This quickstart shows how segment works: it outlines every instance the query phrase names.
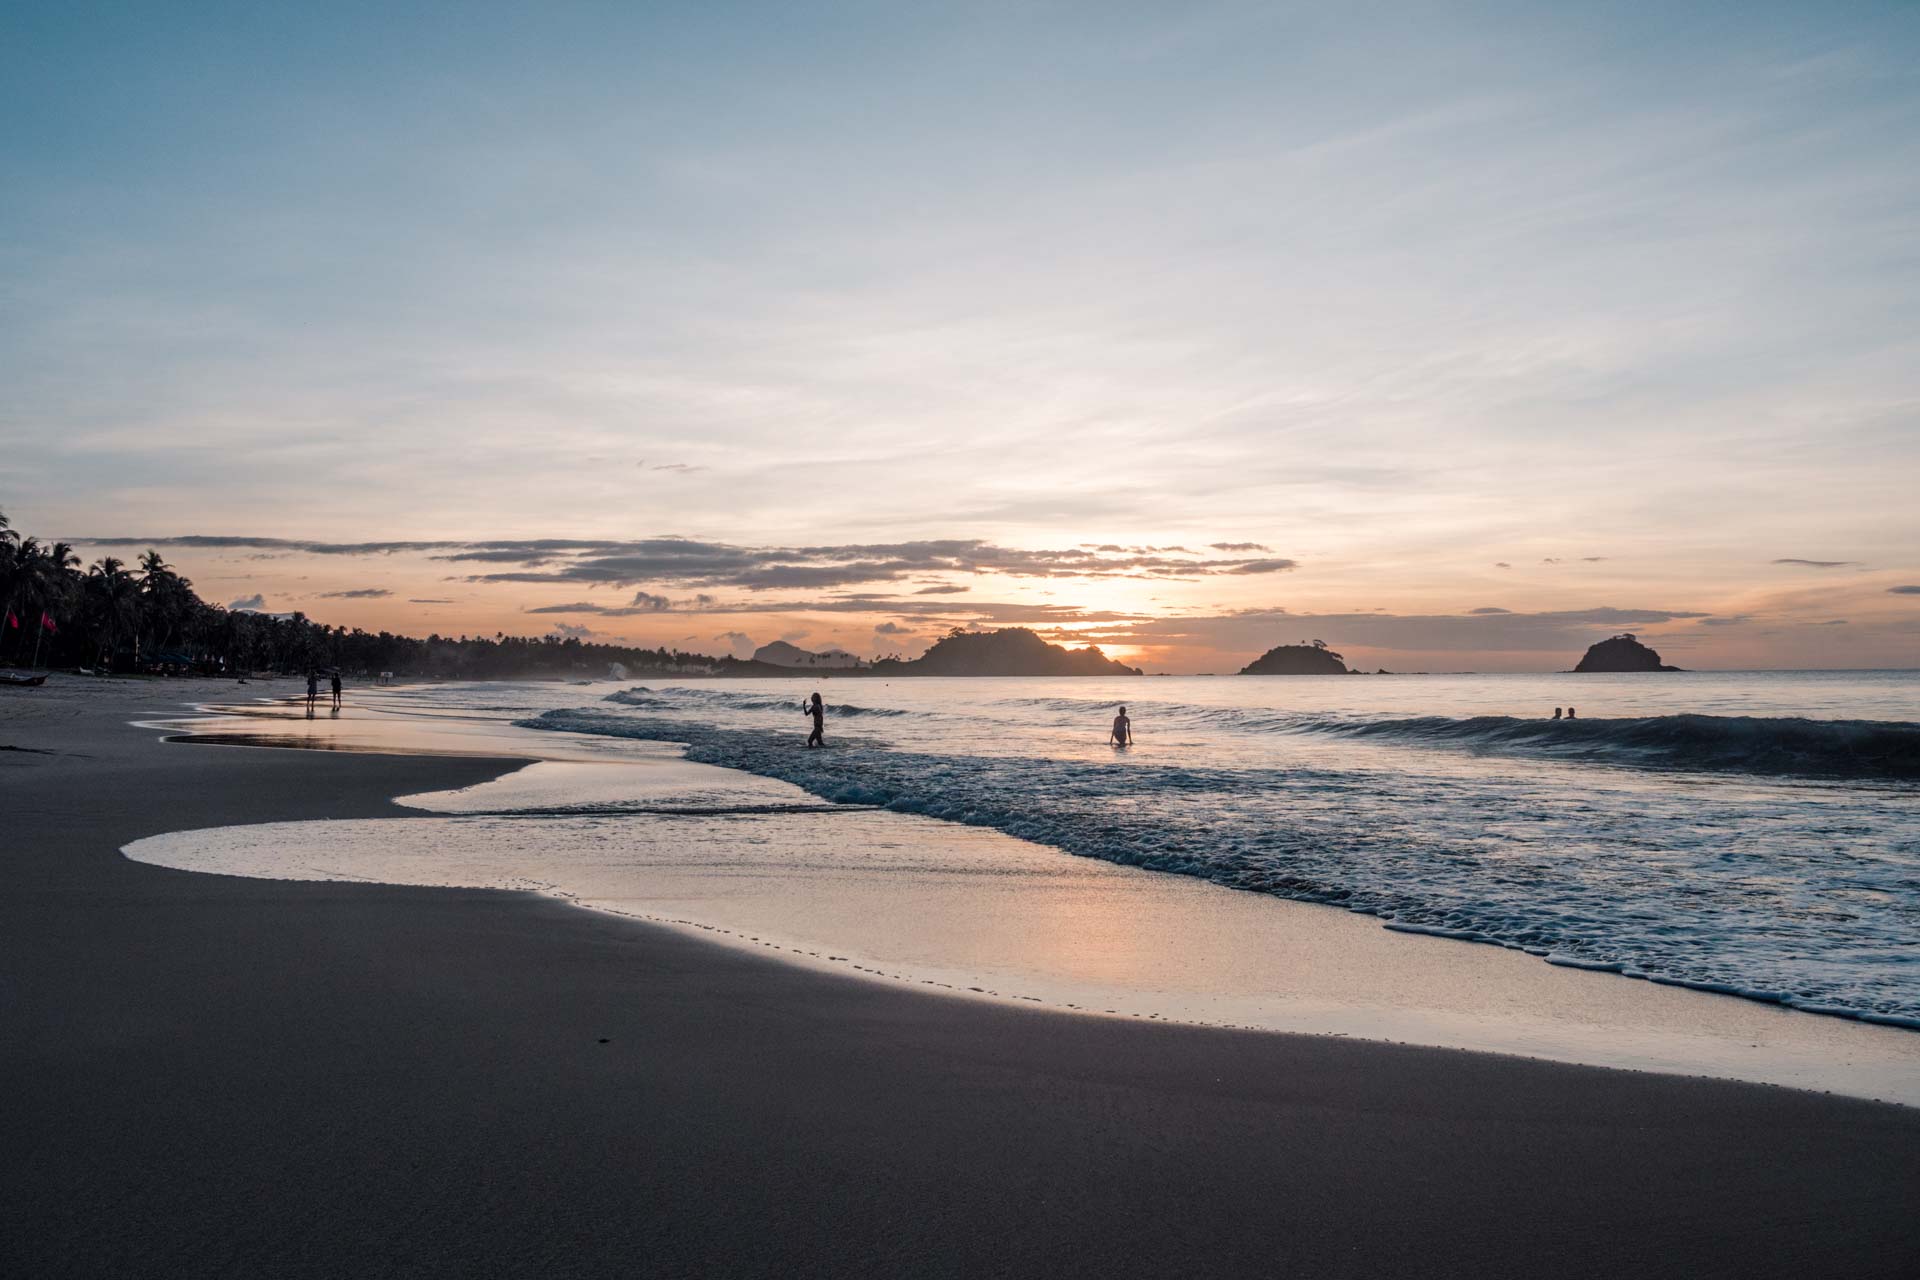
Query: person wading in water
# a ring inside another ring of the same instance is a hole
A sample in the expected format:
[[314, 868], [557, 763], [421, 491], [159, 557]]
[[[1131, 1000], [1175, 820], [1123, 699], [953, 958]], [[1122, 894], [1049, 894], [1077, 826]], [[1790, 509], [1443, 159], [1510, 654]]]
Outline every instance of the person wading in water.
[[806, 745], [810, 748], [824, 745], [824, 709], [821, 695], [816, 690], [808, 703], [803, 704], [803, 711], [812, 716], [813, 726]]

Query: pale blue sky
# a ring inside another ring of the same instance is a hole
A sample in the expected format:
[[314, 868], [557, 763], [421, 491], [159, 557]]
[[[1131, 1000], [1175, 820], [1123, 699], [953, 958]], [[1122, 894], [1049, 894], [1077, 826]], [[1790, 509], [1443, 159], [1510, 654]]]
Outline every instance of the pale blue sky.
[[[1290, 571], [1074, 580], [956, 572], [976, 602], [1208, 619], [1251, 608], [1342, 617], [1393, 665], [1436, 652], [1357, 615], [1495, 618], [1637, 610], [1697, 665], [1905, 665], [1919, 646], [1920, 542], [1920, 5], [1147, 5], [251, 6], [10, 6], [0, 38], [0, 508], [47, 536], [240, 536], [340, 542], [682, 536], [763, 550], [969, 538], [1018, 549], [1259, 542]], [[572, 582], [465, 582], [423, 555], [247, 557], [186, 546], [176, 556], [214, 594], [409, 629], [545, 628], [520, 612], [579, 599]], [[704, 606], [572, 621], [645, 641], [789, 631], [871, 652], [877, 623], [967, 621], [887, 610], [771, 613], [724, 594]], [[1212, 669], [1247, 627], [1194, 622], [1223, 648], [1125, 621], [1173, 669]], [[1485, 626], [1488, 665], [1554, 666], [1565, 635]], [[452, 599], [425, 625], [404, 599]], [[677, 582], [626, 584], [677, 601]]]

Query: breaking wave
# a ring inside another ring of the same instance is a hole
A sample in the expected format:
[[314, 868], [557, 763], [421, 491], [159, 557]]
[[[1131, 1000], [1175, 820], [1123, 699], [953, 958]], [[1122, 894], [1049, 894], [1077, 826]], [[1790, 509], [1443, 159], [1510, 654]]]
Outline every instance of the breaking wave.
[[[1920, 724], [1906, 722], [1687, 714], [1632, 718], [1561, 719], [1478, 716], [1359, 717], [1142, 701], [1132, 704], [1137, 720], [1151, 717], [1187, 726], [1246, 734], [1285, 733], [1377, 741], [1405, 746], [1466, 750], [1625, 766], [1843, 778], [1920, 779]], [[1085, 718], [1111, 710], [1112, 702], [1067, 698], [1010, 699], [1005, 705]]]
[[1355, 721], [1301, 721], [1296, 730], [1404, 743], [1521, 752], [1608, 763], [1810, 776], [1920, 778], [1920, 725], [1902, 722], [1848, 721], [1694, 715], [1677, 715], [1629, 719], [1545, 720], [1487, 716], [1467, 718], [1425, 717]]
[[[534, 728], [683, 743], [689, 759], [788, 781], [829, 802], [872, 806], [990, 828], [1076, 854], [1375, 915], [1395, 929], [1494, 943], [1550, 960], [1896, 1025], [1920, 1027], [1920, 958], [1912, 953], [1920, 852], [1911, 787], [1920, 725], [1697, 716], [1557, 722], [1498, 717], [1351, 718], [1143, 703], [1158, 731], [1188, 720], [1193, 750], [1130, 756], [1050, 753], [1049, 711], [1083, 728], [1086, 711], [1109, 702], [1024, 699], [1024, 718], [929, 710], [845, 731], [824, 750], [803, 750], [784, 722], [793, 700], [744, 690], [638, 690], [612, 695], [609, 706], [549, 711], [523, 723]], [[1679, 785], [1645, 770], [1586, 771], [1586, 762], [1802, 776], [1809, 780], [1779, 794]], [[1360, 763], [1312, 746], [1324, 734], [1414, 750]], [[1553, 756], [1534, 769], [1494, 767], [1467, 758], [1473, 753]]]
[[[801, 699], [786, 695], [716, 689], [677, 689], [657, 691], [641, 686], [608, 694], [605, 701], [638, 708], [682, 708], [701, 703], [734, 711], [802, 711], [803, 707]], [[911, 714], [901, 709], [861, 707], [850, 703], [825, 703], [826, 714], [846, 718], [866, 716], [893, 717]]]

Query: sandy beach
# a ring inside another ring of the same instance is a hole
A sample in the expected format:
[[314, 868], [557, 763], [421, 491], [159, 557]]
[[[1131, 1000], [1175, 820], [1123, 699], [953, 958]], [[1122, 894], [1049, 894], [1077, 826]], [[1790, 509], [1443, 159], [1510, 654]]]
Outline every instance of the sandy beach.
[[1217, 1274], [1910, 1275], [1920, 1263], [1920, 1110], [1794, 1090], [1310, 1036], [1161, 1025], [942, 997], [796, 965], [528, 894], [244, 879], [148, 867], [120, 855], [124, 844], [163, 832], [243, 823], [406, 816], [391, 797], [474, 785], [521, 762], [174, 744], [131, 724], [232, 689], [106, 680], [8, 695], [0, 710], [0, 777], [8, 820], [0, 928], [6, 1220], [0, 1266], [18, 1275]]

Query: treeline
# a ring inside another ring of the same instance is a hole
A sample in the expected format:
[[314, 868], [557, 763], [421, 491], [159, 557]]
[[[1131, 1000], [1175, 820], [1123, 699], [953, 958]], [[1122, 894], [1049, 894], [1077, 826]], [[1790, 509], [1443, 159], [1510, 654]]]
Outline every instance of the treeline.
[[110, 555], [84, 567], [70, 544], [22, 536], [0, 512], [0, 665], [90, 668], [122, 672], [293, 673], [329, 668], [364, 677], [383, 672], [419, 677], [483, 679], [539, 675], [605, 675], [615, 662], [637, 673], [765, 674], [762, 664], [674, 651], [588, 643], [554, 637], [413, 637], [328, 626], [297, 613], [281, 616], [232, 610], [201, 600], [188, 580], [151, 549], [132, 567]]

